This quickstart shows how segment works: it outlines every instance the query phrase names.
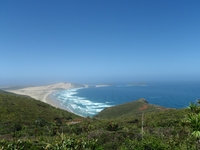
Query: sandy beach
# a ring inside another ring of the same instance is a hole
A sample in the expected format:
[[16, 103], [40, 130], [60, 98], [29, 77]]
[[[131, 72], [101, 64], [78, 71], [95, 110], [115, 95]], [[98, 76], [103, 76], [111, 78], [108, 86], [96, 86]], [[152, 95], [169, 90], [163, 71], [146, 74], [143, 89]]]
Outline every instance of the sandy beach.
[[59, 108], [64, 109], [66, 110], [67, 109], [62, 107], [64, 106], [62, 106], [57, 102], [53, 100], [50, 96], [52, 93], [57, 91], [58, 90], [62, 90], [69, 89], [74, 87], [74, 85], [70, 83], [56, 83], [58, 84], [54, 84], [43, 86], [37, 86], [22, 88], [11, 90], [7, 90], [5, 91], [11, 92], [16, 94], [25, 95], [29, 96], [37, 100], [39, 100], [43, 102], [47, 103], [55, 107]]

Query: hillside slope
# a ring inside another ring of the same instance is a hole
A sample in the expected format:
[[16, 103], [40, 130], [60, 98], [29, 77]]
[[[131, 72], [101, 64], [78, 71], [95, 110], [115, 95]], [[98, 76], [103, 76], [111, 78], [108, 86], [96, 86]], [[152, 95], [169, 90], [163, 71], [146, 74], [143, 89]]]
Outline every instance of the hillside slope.
[[71, 121], [75, 119], [80, 119], [82, 118], [74, 114], [58, 108], [53, 107], [50, 105], [26, 96], [17, 95], [12, 93], [1, 91], [0, 92], [0, 135], [9, 133], [13, 130], [14, 126], [19, 125], [23, 128], [32, 127], [30, 126], [35, 126], [35, 122], [38, 120], [43, 120], [44, 123], [49, 123], [53, 122], [56, 118], [58, 118], [64, 123]]
[[139, 115], [144, 112], [144, 113], [155, 112], [159, 112], [163, 110], [164, 110], [168, 109], [160, 106], [149, 104], [148, 103], [145, 99], [141, 98], [141, 99], [134, 101], [119, 105], [118, 105], [111, 107], [106, 108], [96, 115], [95, 117], [103, 119], [107, 119], [123, 117], [135, 116]]
[[82, 118], [66, 111], [58, 109], [46, 104], [26, 96], [22, 96], [0, 91], [0, 149], [4, 150], [11, 149], [39, 149], [43, 150], [64, 149], [92, 150], [96, 149], [117, 150], [128, 150], [155, 149], [166, 150], [171, 149], [176, 150], [183, 150], [188, 149], [193, 150], [200, 149], [200, 146], [194, 136], [191, 136], [192, 130], [191, 125], [186, 122], [183, 122], [187, 117], [190, 110], [186, 109], [167, 109], [157, 106], [148, 104], [144, 99], [120, 105], [105, 109], [99, 114], [99, 118]]

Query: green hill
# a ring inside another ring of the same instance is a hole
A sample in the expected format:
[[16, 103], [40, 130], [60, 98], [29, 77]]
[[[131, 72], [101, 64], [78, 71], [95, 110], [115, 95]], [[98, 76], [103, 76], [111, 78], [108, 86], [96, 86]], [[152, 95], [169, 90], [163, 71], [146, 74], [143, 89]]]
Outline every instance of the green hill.
[[0, 91], [0, 135], [4, 134], [8, 134], [14, 130], [15, 126], [19, 126], [19, 128], [30, 128], [30, 129], [35, 127], [35, 122], [40, 121], [42, 121], [44, 125], [45, 124], [51, 124], [56, 118], [60, 120], [64, 123], [66, 123], [73, 120], [80, 119], [82, 118], [74, 114], [58, 108], [53, 107], [50, 105], [42, 102], [38, 100], [33, 99], [27, 96], [23, 96], [3, 91]]
[[167, 109], [165, 108], [160, 106], [149, 104], [148, 103], [145, 99], [141, 98], [143, 99], [141, 99], [134, 101], [119, 105], [111, 107], [106, 108], [96, 115], [95, 117], [103, 119], [109, 119], [113, 118], [126, 117], [137, 116], [141, 114], [142, 113], [159, 112]]
[[[60, 150], [64, 149], [77, 150], [105, 150], [169, 150], [195, 150], [200, 149], [199, 139], [198, 134], [192, 135], [193, 131], [199, 130], [200, 119], [196, 118], [194, 113], [187, 109], [169, 109], [149, 104], [143, 99], [124, 104], [107, 108], [93, 118], [84, 118], [60, 109], [51, 106], [47, 104], [31, 98], [27, 96], [22, 96], [2, 91], [0, 91], [0, 150], [11, 150], [16, 149], [25, 150], [29, 149], [34, 150]], [[195, 110], [196, 113], [200, 112], [200, 106], [191, 105], [192, 110]], [[195, 121], [191, 122], [188, 117], [193, 117]], [[190, 124], [192, 123], [198, 124], [196, 125]]]

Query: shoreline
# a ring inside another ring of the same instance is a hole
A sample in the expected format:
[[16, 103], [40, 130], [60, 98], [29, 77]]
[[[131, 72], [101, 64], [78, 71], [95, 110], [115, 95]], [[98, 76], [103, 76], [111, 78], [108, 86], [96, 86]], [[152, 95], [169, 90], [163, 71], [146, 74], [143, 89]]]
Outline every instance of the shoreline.
[[[53, 91], [47, 95], [46, 96], [45, 100], [47, 101], [45, 102], [56, 108], [59, 108], [67, 111], [76, 114], [74, 112], [69, 109], [65, 106], [61, 104], [59, 100], [58, 100], [52, 95], [55, 93], [61, 90], [55, 90], [57, 91]], [[70, 90], [68, 89], [62, 89], [65, 90]], [[72, 89], [71, 87], [70, 89]]]
[[53, 99], [53, 94], [61, 90], [66, 90], [75, 88], [75, 86], [73, 84], [69, 83], [56, 83], [58, 84], [54, 84], [42, 86], [37, 86], [21, 88], [17, 89], [13, 89], [9, 90], [10, 89], [4, 90], [6, 91], [21, 95], [25, 95], [29, 96], [34, 99], [41, 101], [50, 105], [54, 107], [62, 109], [72, 113], [74, 113], [66, 107], [60, 104], [60, 102], [54, 98]]
[[[69, 106], [62, 105], [62, 102], [55, 98], [53, 95], [54, 94], [59, 91], [61, 90], [57, 90], [52, 92], [46, 97], [46, 99], [50, 105], [55, 107], [58, 108], [62, 109], [74, 114], [82, 117], [87, 117], [83, 115], [75, 112], [73, 111], [69, 108], [67, 107]], [[76, 87], [72, 87], [74, 88], [64, 89], [65, 90], [76, 89], [80, 89]]]

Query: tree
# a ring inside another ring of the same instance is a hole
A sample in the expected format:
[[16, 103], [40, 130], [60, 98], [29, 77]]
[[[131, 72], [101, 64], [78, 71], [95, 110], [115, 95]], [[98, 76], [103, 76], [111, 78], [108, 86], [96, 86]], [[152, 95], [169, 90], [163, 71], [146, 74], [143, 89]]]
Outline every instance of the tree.
[[195, 138], [199, 139], [200, 137], [200, 113], [196, 114], [190, 114], [192, 113], [188, 114], [187, 120], [190, 125], [191, 126], [193, 131], [192, 134]]
[[198, 99], [196, 100], [199, 105], [200, 103], [200, 99]]
[[187, 117], [186, 121], [192, 129], [192, 135], [197, 139], [199, 139], [200, 137], [200, 108], [199, 103], [200, 105], [200, 100], [198, 100], [198, 104], [192, 103], [190, 103], [189, 107], [188, 107], [191, 112], [187, 115]]
[[198, 104], [194, 103], [191, 102], [188, 108], [189, 108], [189, 109], [192, 113], [196, 113], [196, 114], [200, 112], [200, 108]]

